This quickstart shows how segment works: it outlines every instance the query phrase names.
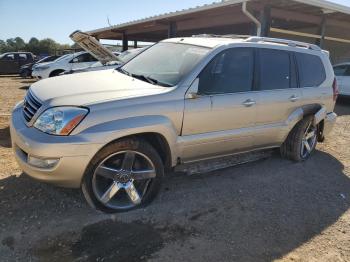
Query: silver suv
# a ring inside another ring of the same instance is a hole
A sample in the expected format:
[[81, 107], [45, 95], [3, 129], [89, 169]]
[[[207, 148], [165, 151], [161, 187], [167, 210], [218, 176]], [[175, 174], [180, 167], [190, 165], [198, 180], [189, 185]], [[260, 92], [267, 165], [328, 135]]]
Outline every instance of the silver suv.
[[283, 157], [296, 161], [306, 160], [314, 150], [317, 142], [322, 142], [335, 123], [336, 115], [333, 111], [337, 95], [337, 86], [328, 53], [314, 45], [277, 39], [253, 37], [246, 38], [198, 36], [194, 37], [169, 39], [155, 44], [118, 69], [68, 75], [40, 81], [32, 85], [24, 100], [14, 108], [11, 124], [11, 135], [17, 161], [25, 173], [39, 180], [66, 187], [81, 188], [88, 202], [94, 207], [105, 212], [125, 211], [148, 204], [157, 195], [165, 171], [184, 163], [255, 150], [270, 148], [280, 148]]

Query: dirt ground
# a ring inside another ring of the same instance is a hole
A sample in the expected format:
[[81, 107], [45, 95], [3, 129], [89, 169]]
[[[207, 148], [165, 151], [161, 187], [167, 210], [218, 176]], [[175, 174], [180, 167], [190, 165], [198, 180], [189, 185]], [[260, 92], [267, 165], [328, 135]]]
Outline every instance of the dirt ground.
[[350, 102], [342, 99], [335, 110], [339, 115], [336, 127], [326, 142], [318, 145], [316, 153], [306, 163], [294, 163], [284, 160], [274, 151], [270, 157], [242, 165], [189, 176], [181, 173], [168, 174], [159, 197], [147, 208], [115, 215], [106, 215], [95, 211], [88, 207], [79, 190], [63, 189], [37, 182], [22, 174], [15, 162], [11, 149], [8, 125], [10, 110], [24, 95], [32, 81], [10, 76], [0, 78], [0, 261], [204, 261], [350, 261]]

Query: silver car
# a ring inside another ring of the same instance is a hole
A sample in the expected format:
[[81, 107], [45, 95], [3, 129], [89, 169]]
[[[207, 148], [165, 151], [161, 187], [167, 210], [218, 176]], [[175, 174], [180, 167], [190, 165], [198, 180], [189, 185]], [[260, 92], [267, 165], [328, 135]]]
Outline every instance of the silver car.
[[117, 70], [108, 70], [61, 76], [37, 82], [31, 86], [24, 100], [13, 109], [11, 125], [11, 138], [17, 161], [24, 172], [35, 179], [65, 187], [81, 188], [88, 202], [94, 207], [105, 212], [125, 211], [146, 205], [156, 196], [165, 172], [180, 164], [249, 151], [270, 148], [280, 148], [283, 157], [296, 161], [304, 161], [312, 154], [318, 141], [323, 141], [335, 123], [336, 115], [333, 111], [337, 95], [337, 86], [328, 53], [313, 45], [285, 40], [254, 37], [245, 38], [200, 36], [194, 37], [169, 39], [154, 45]]

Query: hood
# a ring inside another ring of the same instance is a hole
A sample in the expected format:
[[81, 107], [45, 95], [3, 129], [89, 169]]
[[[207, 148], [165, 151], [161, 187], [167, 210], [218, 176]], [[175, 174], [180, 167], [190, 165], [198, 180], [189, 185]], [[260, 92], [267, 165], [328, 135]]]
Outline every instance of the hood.
[[75, 105], [80, 106], [110, 100], [118, 100], [151, 95], [163, 93], [169, 91], [170, 88], [153, 85], [149, 83], [130, 77], [112, 69], [113, 70], [106, 70], [66, 75], [45, 79], [34, 83], [31, 87], [31, 91], [37, 98], [43, 102], [50, 100], [52, 105]]
[[74, 31], [70, 36], [70, 38], [82, 48], [89, 53], [103, 64], [104, 64], [110, 61], [114, 61], [119, 60], [118, 57], [105, 47], [96, 40], [95, 38], [88, 34], [84, 33], [80, 31]]

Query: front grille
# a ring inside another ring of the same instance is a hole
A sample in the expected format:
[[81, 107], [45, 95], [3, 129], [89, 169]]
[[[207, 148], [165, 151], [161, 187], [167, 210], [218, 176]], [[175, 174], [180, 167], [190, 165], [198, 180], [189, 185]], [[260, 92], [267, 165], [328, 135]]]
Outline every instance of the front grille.
[[32, 94], [30, 90], [29, 90], [24, 100], [23, 115], [26, 121], [29, 122], [30, 122], [33, 117], [38, 110], [42, 105], [40, 101]]

